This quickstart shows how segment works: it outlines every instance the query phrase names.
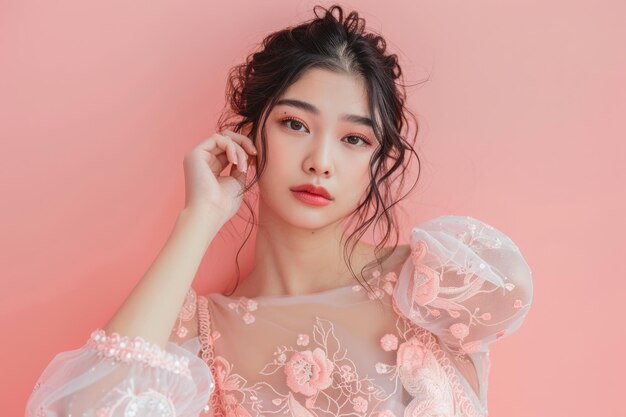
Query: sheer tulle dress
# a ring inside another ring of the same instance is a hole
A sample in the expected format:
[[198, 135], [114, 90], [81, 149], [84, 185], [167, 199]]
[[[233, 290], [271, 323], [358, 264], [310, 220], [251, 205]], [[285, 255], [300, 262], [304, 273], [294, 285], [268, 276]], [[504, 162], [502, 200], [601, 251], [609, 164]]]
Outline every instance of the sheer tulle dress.
[[96, 329], [82, 348], [57, 354], [40, 376], [26, 406], [26, 416], [188, 416], [374, 416], [381, 417], [404, 416], [442, 417], [487, 415], [487, 402], [490, 344], [517, 330], [529, 312], [533, 291], [531, 270], [513, 240], [493, 227], [469, 216], [439, 216], [410, 229], [410, 253], [396, 271], [373, 270], [367, 277], [369, 291], [358, 284], [301, 296], [229, 297], [215, 292], [202, 297], [190, 289], [165, 349], [143, 340]]

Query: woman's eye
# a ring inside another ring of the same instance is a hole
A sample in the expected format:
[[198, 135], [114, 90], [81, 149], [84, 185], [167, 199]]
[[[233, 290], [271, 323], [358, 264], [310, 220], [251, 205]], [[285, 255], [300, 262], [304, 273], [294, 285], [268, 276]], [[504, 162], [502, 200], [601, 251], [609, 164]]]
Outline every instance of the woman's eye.
[[[356, 143], [348, 142], [351, 144], [357, 146], [368, 146], [370, 145], [369, 141], [368, 141], [361, 137], [352, 135], [347, 137], [349, 139], [356, 139], [357, 141]], [[358, 142], [359, 140], [363, 142], [363, 145], [358, 145]]]
[[289, 123], [291, 123], [291, 125], [293, 128], [292, 130], [300, 131], [300, 128], [305, 126], [304, 125], [302, 122], [292, 118], [285, 118], [280, 122], [289, 127]]
[[[281, 120], [281, 124], [282, 124], [295, 131], [299, 131], [303, 126], [306, 130], [304, 123], [296, 119], [288, 117]], [[347, 142], [354, 146], [360, 147], [369, 146], [371, 145], [369, 141], [360, 136], [356, 135], [351, 135], [346, 137]], [[364, 142], [360, 146], [358, 141]], [[356, 139], [356, 142], [351, 141], [350, 139]]]

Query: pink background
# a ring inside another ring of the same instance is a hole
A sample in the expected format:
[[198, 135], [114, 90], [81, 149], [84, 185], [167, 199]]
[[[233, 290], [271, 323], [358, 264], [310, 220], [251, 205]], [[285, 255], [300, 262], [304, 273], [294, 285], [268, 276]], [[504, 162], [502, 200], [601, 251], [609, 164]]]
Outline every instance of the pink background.
[[[405, 227], [440, 214], [472, 215], [506, 232], [519, 246], [534, 273], [534, 306], [519, 332], [493, 346], [489, 389], [490, 417], [626, 415], [623, 395], [624, 267], [626, 128], [626, 9], [621, 1], [465, 1], [432, 1], [354, 1], [341, 4], [357, 7], [371, 27], [383, 33], [391, 50], [399, 54], [408, 84], [430, 77], [430, 81], [409, 90], [409, 105], [419, 116], [423, 178], [417, 193], [403, 205], [408, 215]], [[2, 353], [0, 357], [3, 415], [22, 415], [25, 402], [38, 376], [56, 353], [80, 347], [94, 328], [104, 325], [149, 266], [167, 238], [184, 200], [182, 160], [185, 152], [213, 133], [223, 103], [226, 70], [240, 61], [270, 32], [311, 17], [312, 1], [145, 2], [21, 1], [0, 1], [0, 186], [2, 191], [0, 229]], [[235, 273], [234, 257], [243, 228], [241, 221], [226, 229], [210, 248], [193, 286], [201, 292], [218, 289]], [[249, 270], [252, 248], [248, 243], [240, 260], [243, 275]]]

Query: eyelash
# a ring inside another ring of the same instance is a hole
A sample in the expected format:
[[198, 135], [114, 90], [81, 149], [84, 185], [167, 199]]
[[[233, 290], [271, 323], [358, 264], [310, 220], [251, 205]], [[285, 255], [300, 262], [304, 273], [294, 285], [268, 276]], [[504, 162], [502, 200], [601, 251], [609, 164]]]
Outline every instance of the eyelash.
[[[282, 119], [281, 119], [280, 123], [284, 125], [285, 125], [290, 121], [295, 121], [301, 124], [306, 128], [306, 126], [303, 121], [300, 120], [294, 117], [289, 116]], [[351, 135], [347, 137], [355, 137], [360, 139], [366, 144], [362, 146], [371, 146], [371, 144], [369, 140], [363, 136], [359, 135]], [[357, 145], [351, 143], [349, 144], [357, 147], [361, 146]]]

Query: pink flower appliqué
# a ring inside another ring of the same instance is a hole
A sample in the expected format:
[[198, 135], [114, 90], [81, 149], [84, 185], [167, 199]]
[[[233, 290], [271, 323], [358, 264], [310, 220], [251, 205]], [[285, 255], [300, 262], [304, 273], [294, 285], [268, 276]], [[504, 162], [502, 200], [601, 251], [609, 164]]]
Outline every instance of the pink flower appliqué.
[[257, 301], [244, 297], [240, 297], [237, 303], [231, 301], [228, 305], [229, 308], [236, 311], [239, 315], [243, 311], [242, 318], [245, 324], [251, 324], [255, 322], [256, 318], [251, 312], [257, 310], [258, 306]]
[[297, 341], [297, 345], [302, 346], [306, 346], [308, 345], [310, 340], [308, 335], [304, 334], [298, 334]]
[[402, 374], [411, 378], [415, 378], [418, 372], [423, 365], [426, 351], [426, 347], [416, 338], [414, 337], [399, 345], [397, 353], [397, 364]]
[[284, 371], [287, 377], [287, 385], [292, 391], [301, 393], [307, 396], [311, 396], [324, 389], [330, 386], [332, 382], [331, 375], [335, 365], [328, 359], [325, 352], [321, 348], [316, 348], [312, 351], [308, 350], [294, 353], [285, 366]]
[[242, 393], [247, 381], [238, 374], [233, 373], [233, 366], [224, 357], [218, 356], [214, 359], [215, 373], [215, 384], [222, 391], [224, 407], [228, 410], [228, 415], [236, 417], [252, 417], [243, 405], [243, 400]]
[[368, 401], [364, 398], [360, 396], [359, 396], [353, 399], [353, 409], [358, 413], [364, 413], [367, 411], [368, 405]]
[[462, 323], [455, 323], [451, 325], [449, 329], [454, 337], [458, 339], [464, 339], [469, 333], [469, 331], [468, 326]]
[[177, 332], [178, 337], [183, 338], [188, 334], [188, 330], [186, 327], [180, 326]]
[[384, 351], [389, 351], [396, 350], [398, 347], [398, 339], [395, 335], [391, 334], [386, 334], [381, 338], [380, 342], [382, 347]]
[[[415, 285], [419, 285], [415, 292], [414, 301], [419, 305], [424, 306], [435, 300], [439, 294], [440, 286], [440, 275], [438, 272], [424, 264], [422, 262], [428, 250], [427, 247], [426, 242], [422, 240], [418, 240], [415, 244], [411, 251], [411, 256], [414, 269], [413, 281]], [[417, 278], [421, 278], [423, 282], [419, 283]]]

